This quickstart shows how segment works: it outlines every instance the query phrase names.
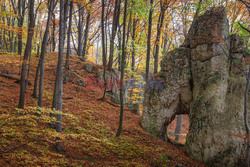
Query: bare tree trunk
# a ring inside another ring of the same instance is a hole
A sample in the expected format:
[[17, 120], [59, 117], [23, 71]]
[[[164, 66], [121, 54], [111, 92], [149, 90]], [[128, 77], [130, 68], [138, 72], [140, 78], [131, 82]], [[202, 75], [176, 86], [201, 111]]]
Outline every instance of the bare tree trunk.
[[30, 72], [31, 66], [31, 56], [32, 48], [29, 56], [28, 65], [27, 79], [25, 81], [25, 92], [26, 92], [29, 81]]
[[[65, 38], [66, 24], [67, 19], [64, 17], [66, 17], [68, 12], [68, 7], [66, 6], [69, 6], [69, 0], [66, 0], [65, 4], [63, 5], [63, 9], [64, 8], [62, 13], [61, 13], [62, 9], [61, 8], [61, 3], [60, 5], [60, 18], [59, 25], [60, 23], [59, 28], [59, 51], [61, 47], [62, 47], [62, 48], [61, 52], [58, 53], [63, 55], [64, 42], [65, 42]], [[56, 77], [54, 87], [53, 99], [52, 104], [52, 109], [57, 109], [58, 107], [58, 100], [59, 96], [57, 95], [61, 92], [57, 92], [59, 91], [58, 86], [58, 85], [60, 81], [58, 78], [58, 77]], [[60, 37], [63, 36], [62, 41], [60, 42]], [[62, 44], [62, 46], [60, 46], [60, 44], [61, 42]], [[53, 116], [53, 114], [50, 114], [50, 116]], [[62, 1], [63, 0], [60, 0], [60, 4]], [[60, 58], [61, 59], [63, 59], [63, 57], [62, 55], [62, 58]], [[58, 57], [58, 62], [59, 60], [60, 59]], [[63, 15], [62, 17], [61, 14]], [[65, 20], [60, 20], [63, 19]], [[61, 31], [60, 29], [61, 27]], [[57, 74], [55, 75], [57, 76]]]
[[115, 0], [115, 5], [113, 17], [112, 29], [110, 43], [110, 54], [109, 58], [108, 69], [111, 70], [112, 68], [113, 61], [114, 45], [115, 35], [116, 37], [117, 25], [118, 25], [117, 22], [117, 17], [119, 17], [118, 8], [118, 6], [120, 2], [119, 0]]
[[90, 18], [91, 14], [90, 16], [90, 11], [88, 11], [87, 17], [86, 28], [85, 26], [84, 36], [84, 40], [82, 52], [82, 59], [85, 60], [85, 58], [86, 60], [85, 55], [87, 51], [86, 52], [87, 44], [89, 29]]
[[36, 70], [36, 72], [34, 84], [33, 94], [33, 98], [37, 99], [38, 98], [38, 94], [37, 90], [38, 86], [38, 81], [40, 70], [40, 59], [37, 67]]
[[119, 26], [118, 31], [118, 71], [121, 71], [121, 55], [120, 51], [122, 50], [122, 43], [121, 30], [121, 26]]
[[149, 20], [148, 29], [147, 44], [147, 50], [146, 65], [146, 82], [148, 82], [149, 78], [149, 72], [150, 58], [151, 42], [151, 34], [152, 22], [153, 6], [153, 0], [150, 0], [150, 5]]
[[248, 105], [248, 97], [249, 89], [250, 73], [250, 66], [247, 74], [246, 77], [246, 87], [244, 95], [244, 120], [246, 131], [246, 166], [248, 167], [249, 165], [249, 149], [250, 145], [249, 144], [249, 132], [248, 117], [249, 119], [248, 114], [248, 109], [247, 111]]
[[181, 129], [182, 124], [182, 120], [183, 116], [181, 115], [177, 115], [177, 119], [175, 131], [175, 140], [178, 141], [179, 141]]
[[[14, 33], [12, 30], [10, 40], [10, 52], [13, 52], [13, 48], [14, 38]], [[12, 21], [12, 26], [14, 29], [15, 23], [15, 19], [13, 16]]]
[[53, 19], [52, 20], [53, 24], [52, 29], [52, 52], [55, 52], [56, 45], [55, 38], [55, 32], [56, 28], [55, 21], [55, 15], [53, 12], [52, 17]]
[[80, 58], [82, 51], [82, 31], [83, 27], [82, 22], [82, 18], [83, 12], [81, 8], [81, 6], [79, 3], [78, 8], [79, 9], [78, 13], [79, 11], [78, 16], [79, 17], [78, 24], [78, 55]]
[[44, 65], [46, 53], [46, 48], [48, 40], [50, 27], [50, 23], [53, 11], [54, 5], [54, 0], [51, 0], [50, 3], [48, 15], [46, 28], [43, 39], [41, 48], [40, 63], [40, 72], [39, 89], [38, 106], [41, 107], [42, 107], [43, 88], [44, 76]]
[[[1, 43], [1, 48], [3, 52], [4, 50], [5, 35], [6, 31], [4, 27], [3, 29], [3, 33], [2, 38], [3, 36]], [[5, 17], [2, 17], [2, 21], [4, 26], [5, 26]], [[6, 10], [5, 9], [5, 3], [0, 7], [2, 7], [2, 11]]]
[[99, 51], [99, 42], [98, 40], [97, 45], [96, 58], [96, 64], [98, 64]]
[[[64, 34], [65, 36], [64, 29], [65, 31], [64, 24], [65, 19], [64, 16], [64, 0], [60, 0], [60, 12], [59, 31], [59, 47], [57, 70], [56, 74], [56, 78], [57, 82], [56, 83], [55, 89], [57, 89], [56, 94], [57, 92], [56, 106], [56, 110], [61, 111], [62, 111], [62, 103], [63, 85], [63, 57], [64, 39]], [[62, 133], [62, 114], [57, 114], [56, 120], [57, 118], [56, 127], [56, 131], [60, 133]], [[56, 148], [58, 152], [61, 152], [62, 150], [62, 144], [59, 140], [61, 139], [58, 137], [56, 139]]]
[[73, 1], [71, 1], [70, 4], [70, 11], [69, 16], [70, 14], [69, 19], [69, 26], [67, 36], [67, 52], [66, 57], [65, 70], [69, 70], [69, 60], [71, 51], [70, 44], [71, 26], [72, 28], [72, 17], [73, 5]]
[[157, 30], [156, 45], [155, 55], [154, 58], [155, 58], [154, 65], [154, 73], [155, 75], [158, 71], [159, 54], [160, 40], [161, 33], [164, 19], [165, 11], [165, 9], [162, 9], [159, 17], [159, 21], [158, 23]]
[[106, 91], [106, 81], [105, 77], [106, 73], [106, 49], [105, 45], [106, 47], [105, 40], [105, 33], [104, 28], [105, 30], [104, 20], [105, 4], [105, 0], [102, 0], [102, 11], [101, 22], [102, 38], [102, 52], [103, 66], [104, 70], [103, 74], [104, 84], [104, 90], [103, 97], [100, 99], [104, 100], [105, 99]]
[[25, 10], [25, 2], [27, 1], [23, 0], [19, 0], [18, 3], [18, 15], [19, 13], [18, 26], [19, 30], [18, 35], [18, 54], [21, 55], [22, 53], [22, 29], [24, 20]]
[[[126, 27], [126, 23], [127, 7], [127, 0], [125, 0], [124, 9], [123, 30], [124, 30], [123, 33], [123, 37], [122, 50], [121, 67], [121, 82], [123, 81], [124, 75], [125, 64], [126, 52], [125, 40], [126, 36], [126, 31], [125, 33]], [[123, 92], [124, 90], [123, 85], [124, 87], [123, 83], [121, 83], [120, 96], [120, 117], [118, 130], [116, 136], [117, 137], [119, 137], [121, 135], [123, 120], [124, 104], [124, 99], [123, 95], [124, 96]]]
[[32, 45], [32, 40], [34, 32], [35, 23], [34, 8], [34, 0], [29, 0], [29, 21], [28, 36], [25, 50], [23, 59], [21, 75], [20, 91], [19, 102], [18, 108], [24, 108], [25, 96], [25, 89], [26, 71], [28, 58], [30, 53], [31, 53]]
[[131, 66], [133, 72], [135, 69], [135, 40], [136, 28], [137, 22], [138, 20], [134, 18], [133, 22], [133, 26], [132, 39], [132, 64], [131, 62], [132, 65]]

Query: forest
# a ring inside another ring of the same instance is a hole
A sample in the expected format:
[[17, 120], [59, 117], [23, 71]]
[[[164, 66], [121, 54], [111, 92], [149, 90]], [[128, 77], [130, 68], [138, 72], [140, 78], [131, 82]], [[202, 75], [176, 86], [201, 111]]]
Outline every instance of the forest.
[[250, 4], [249, 0], [78, 0], [0, 0], [0, 166], [137, 166], [167, 167], [206, 166], [249, 166], [250, 146], [249, 129], [250, 117], [248, 113], [250, 109], [249, 87], [250, 75], [250, 30], [249, 26]]

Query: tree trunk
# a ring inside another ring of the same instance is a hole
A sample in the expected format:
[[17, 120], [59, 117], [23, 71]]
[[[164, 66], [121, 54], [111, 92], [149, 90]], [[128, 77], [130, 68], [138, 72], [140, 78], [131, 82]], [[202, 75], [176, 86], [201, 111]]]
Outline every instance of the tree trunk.
[[33, 94], [33, 98], [37, 99], [38, 97], [37, 89], [38, 85], [38, 81], [40, 70], [40, 59], [37, 67], [36, 70], [36, 72], [34, 84]]
[[244, 95], [244, 120], [246, 131], [246, 159], [245, 157], [246, 161], [246, 166], [248, 167], [249, 165], [249, 146], [250, 148], [249, 141], [249, 132], [248, 117], [249, 119], [248, 114], [248, 109], [247, 111], [248, 105], [248, 99], [249, 89], [250, 73], [250, 66], [247, 74], [246, 77], [246, 87]]
[[122, 50], [122, 43], [121, 30], [121, 26], [119, 26], [118, 31], [118, 71], [121, 71], [121, 55], [120, 51]]
[[46, 28], [43, 39], [41, 48], [40, 63], [40, 72], [39, 89], [38, 106], [41, 107], [42, 107], [43, 88], [44, 76], [44, 65], [46, 53], [46, 48], [48, 40], [49, 35], [50, 25], [51, 17], [53, 12], [54, 6], [54, 0], [51, 0], [50, 3], [48, 15]]
[[[26, 92], [29, 81], [30, 72], [31, 66], [31, 51], [30, 53], [28, 62], [28, 66], [27, 79], [25, 81], [25, 94]], [[32, 48], [31, 49], [32, 51]]]
[[71, 51], [70, 44], [71, 26], [72, 28], [72, 17], [73, 5], [73, 1], [70, 2], [70, 6], [69, 21], [69, 26], [67, 36], [67, 52], [66, 57], [65, 70], [69, 70], [69, 60]]
[[84, 42], [82, 52], [82, 59], [85, 60], [86, 58], [85, 57], [87, 45], [88, 36], [89, 28], [90, 18], [91, 14], [90, 16], [90, 10], [87, 15], [87, 19], [86, 26], [84, 34]]
[[165, 10], [163, 9], [162, 8], [159, 18], [159, 20], [157, 28], [158, 28], [157, 30], [156, 45], [155, 55], [154, 58], [155, 58], [154, 65], [154, 73], [155, 75], [158, 71], [158, 67], [159, 55], [160, 39], [162, 28], [165, 14]]
[[105, 33], [104, 28], [105, 30], [104, 20], [105, 4], [105, 0], [102, 0], [102, 10], [101, 23], [102, 39], [102, 54], [103, 66], [104, 70], [103, 74], [104, 84], [104, 91], [103, 95], [102, 100], [104, 100], [106, 93], [106, 81], [105, 77], [106, 71], [106, 52], [105, 48], [106, 50], [105, 43]]
[[177, 121], [175, 131], [175, 140], [178, 141], [179, 141], [181, 129], [182, 124], [182, 120], [183, 116], [181, 115], [177, 115]]
[[[1, 48], [3, 52], [4, 50], [5, 36], [6, 31], [4, 27], [3, 30], [3, 39], [2, 37]], [[5, 9], [5, 2], [2, 6], [2, 11], [6, 10]], [[5, 17], [2, 17], [3, 24], [5, 27]]]
[[[67, 5], [66, 6], [68, 5], [69, 7], [69, 0], [66, 0], [65, 5], [64, 3], [63, 7], [64, 5], [63, 10], [64, 10], [61, 14], [61, 3], [60, 6], [60, 13], [59, 30], [59, 37], [60, 37], [63, 35], [62, 41], [61, 42], [63, 46], [61, 46], [60, 45], [60, 38], [59, 39], [59, 50], [60, 48], [61, 47], [62, 47], [62, 51], [58, 53], [63, 55], [64, 42], [65, 42], [65, 35], [66, 27], [65, 29], [66, 24], [65, 26], [66, 23], [65, 23], [67, 19], [65, 17], [67, 16], [68, 8], [64, 6]], [[57, 109], [58, 107], [58, 100], [59, 96], [57, 95], [61, 92], [57, 92], [59, 91], [58, 87], [59, 86], [57, 85], [61, 83], [57, 83], [61, 81], [59, 80], [58, 79], [57, 74], [56, 72], [56, 77], [54, 87], [53, 99], [52, 104], [52, 109]], [[52, 114], [50, 114], [50, 116], [55, 116]], [[63, 56], [62, 57], [61, 59], [63, 59]], [[61, 2], [61, 0], [60, 0], [60, 4]], [[62, 14], [63, 16], [60, 15]], [[63, 19], [65, 20], [60, 20]], [[59, 57], [58, 60], [59, 62]], [[60, 29], [61, 27], [61, 30]], [[61, 32], [61, 35], [60, 33]]]
[[146, 65], [146, 82], [148, 82], [149, 78], [149, 72], [150, 58], [151, 42], [151, 34], [152, 22], [153, 6], [153, 0], [150, 0], [150, 5], [149, 20], [148, 29], [147, 44], [147, 50]]
[[18, 54], [21, 55], [22, 53], [22, 29], [24, 20], [25, 10], [25, 2], [27, 1], [23, 0], [19, 0], [18, 3], [18, 15], [19, 13], [18, 26], [19, 31], [18, 34]]
[[96, 58], [96, 64], [98, 64], [99, 51], [99, 41], [97, 41], [97, 45]]
[[[59, 50], [58, 56], [58, 60], [56, 76], [56, 80], [57, 80], [55, 89], [57, 89], [56, 94], [57, 92], [56, 109], [56, 110], [61, 111], [62, 111], [62, 104], [63, 86], [63, 57], [64, 39], [64, 34], [65, 36], [64, 29], [65, 31], [64, 24], [65, 20], [64, 15], [64, 0], [60, 0], [60, 12], [59, 31], [59, 46], [58, 50]], [[57, 119], [56, 126], [56, 130], [58, 133], [62, 133], [62, 114], [57, 114], [56, 121]], [[60, 141], [59, 142], [60, 138], [58, 136], [56, 139], [56, 148], [58, 152], [61, 152], [62, 150], [62, 145]]]
[[122, 129], [123, 120], [124, 104], [124, 96], [123, 98], [124, 94], [123, 93], [124, 89], [123, 87], [124, 83], [123, 85], [124, 72], [125, 66], [126, 48], [125, 44], [126, 40], [125, 42], [126, 34], [125, 32], [126, 28], [126, 23], [127, 7], [127, 0], [125, 0], [124, 9], [123, 30], [124, 30], [123, 33], [123, 37], [122, 50], [121, 67], [121, 81], [120, 98], [120, 117], [118, 130], [116, 136], [117, 137], [119, 137], [121, 133]]
[[35, 23], [34, 10], [34, 0], [29, 0], [29, 21], [28, 36], [25, 50], [23, 59], [21, 75], [20, 91], [19, 102], [18, 108], [24, 108], [25, 96], [25, 89], [26, 71], [28, 58], [30, 53], [31, 53], [32, 45], [32, 40], [34, 32]]
[[78, 20], [79, 18], [78, 23], [78, 55], [80, 58], [82, 51], [82, 31], [83, 27], [82, 22], [82, 17], [83, 13], [81, 7], [82, 7], [79, 3], [78, 7], [78, 11], [79, 9], [78, 13], [79, 11], [78, 16], [79, 17]]
[[137, 19], [134, 18], [133, 21], [133, 25], [132, 40], [132, 61], [131, 66], [133, 72], [135, 68], [135, 39], [136, 29]]
[[118, 25], [117, 22], [117, 17], [119, 17], [118, 14], [119, 16], [118, 10], [118, 6], [120, 2], [117, 2], [120, 0], [115, 0], [115, 5], [113, 17], [112, 29], [110, 43], [110, 54], [109, 58], [108, 69], [110, 70], [112, 69], [113, 59], [114, 45], [115, 35], [116, 37], [117, 25]]
[[53, 19], [52, 20], [53, 24], [52, 29], [52, 52], [55, 52], [56, 45], [55, 38], [55, 32], [56, 28], [55, 21], [55, 14], [53, 13], [52, 15]]
[[[13, 50], [14, 37], [14, 33], [12, 30], [10, 40], [10, 52], [13, 52], [14, 48]], [[12, 21], [12, 26], [14, 29], [15, 23], [15, 19], [13, 16]]]

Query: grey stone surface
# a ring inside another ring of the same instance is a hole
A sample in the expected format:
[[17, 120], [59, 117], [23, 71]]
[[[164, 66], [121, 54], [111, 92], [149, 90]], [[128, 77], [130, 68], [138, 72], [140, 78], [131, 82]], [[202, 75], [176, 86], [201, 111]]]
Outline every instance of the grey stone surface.
[[84, 66], [84, 69], [89, 73], [94, 73], [95, 69], [93, 65], [94, 64], [88, 63], [87, 62]]
[[[242, 67], [241, 64], [250, 55], [244, 51], [243, 42], [238, 35], [233, 35], [229, 38], [229, 27], [225, 9], [221, 7], [216, 8], [212, 8], [203, 15], [197, 18], [192, 25], [189, 31], [189, 35], [184, 44], [185, 48], [180, 48], [170, 52], [164, 57], [161, 63], [161, 69], [160, 76], [164, 81], [164, 87], [161, 91], [154, 88], [149, 88], [145, 90], [144, 105], [142, 120], [142, 127], [150, 133], [164, 140], [166, 139], [166, 127], [174, 118], [176, 114], [189, 114], [190, 122], [189, 132], [187, 136], [185, 146], [187, 154], [192, 158], [205, 163], [209, 166], [227, 167], [238, 166], [240, 159], [244, 156], [246, 148], [246, 141], [236, 135], [245, 134], [243, 111], [244, 113], [244, 95], [246, 80], [244, 75], [241, 70], [248, 71], [249, 63]], [[250, 110], [250, 99], [247, 106]]]
[[140, 104], [139, 103], [136, 103], [132, 104], [127, 104], [129, 110], [133, 113], [139, 116], [140, 116]]

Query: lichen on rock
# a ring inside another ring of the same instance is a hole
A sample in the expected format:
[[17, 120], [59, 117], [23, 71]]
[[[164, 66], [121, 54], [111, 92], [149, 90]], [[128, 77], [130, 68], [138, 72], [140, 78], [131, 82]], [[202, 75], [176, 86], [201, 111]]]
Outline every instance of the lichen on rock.
[[249, 55], [248, 52], [244, 52], [243, 40], [237, 35], [229, 36], [229, 27], [226, 15], [226, 10], [222, 7], [217, 7], [209, 10], [203, 15], [197, 18], [191, 26], [189, 33], [182, 47], [174, 50], [166, 54], [161, 63], [161, 67], [160, 76], [164, 81], [163, 89], [159, 90], [151, 87], [145, 90], [143, 115], [142, 116], [142, 127], [150, 133], [166, 141], [166, 131], [167, 127], [177, 114], [189, 114], [190, 122], [189, 132], [187, 136], [185, 146], [187, 154], [192, 158], [205, 163], [209, 166], [237, 166], [240, 159], [245, 156], [246, 146], [246, 141], [242, 138], [236, 136], [240, 134], [245, 134], [244, 119], [243, 115], [244, 109], [244, 94], [246, 82], [245, 75], [242, 73], [247, 70], [250, 65], [240, 66]]

